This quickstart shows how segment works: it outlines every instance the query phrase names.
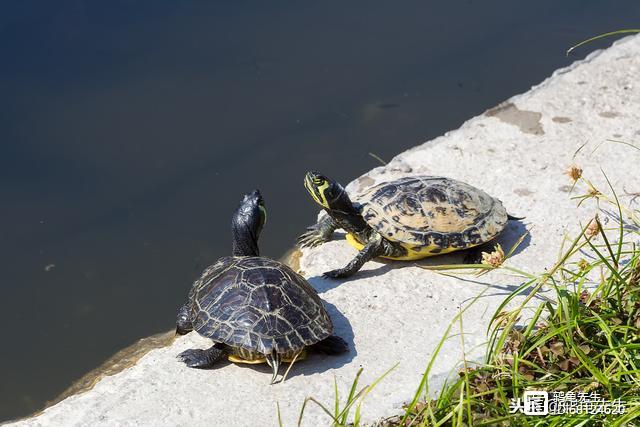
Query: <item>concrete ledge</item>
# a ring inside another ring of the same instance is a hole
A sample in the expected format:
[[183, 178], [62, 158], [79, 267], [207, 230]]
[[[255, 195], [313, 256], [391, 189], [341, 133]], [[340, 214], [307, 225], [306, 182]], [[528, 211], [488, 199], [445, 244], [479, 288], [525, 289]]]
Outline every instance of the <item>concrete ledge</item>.
[[[319, 248], [302, 252], [300, 268], [326, 301], [339, 333], [353, 346], [351, 354], [337, 358], [316, 355], [294, 366], [286, 383], [269, 387], [267, 368], [249, 368], [226, 363], [212, 371], [189, 370], [174, 357], [191, 346], [208, 347], [208, 342], [193, 333], [180, 338], [168, 346], [150, 351], [131, 367], [115, 375], [104, 377], [90, 391], [69, 397], [35, 417], [9, 425], [65, 425], [154, 425], [229, 425], [238, 426], [277, 425], [276, 402], [279, 406], [285, 427], [295, 425], [304, 397], [311, 396], [332, 406], [334, 375], [343, 398], [359, 367], [365, 367], [361, 383], [367, 384], [397, 363], [398, 367], [367, 397], [363, 409], [365, 423], [396, 413], [404, 402], [411, 398], [436, 344], [460, 307], [485, 290], [484, 296], [464, 315], [465, 346], [469, 358], [481, 358], [488, 319], [502, 299], [519, 283], [513, 278], [495, 272], [473, 280], [455, 279], [424, 270], [414, 263], [368, 263], [356, 277], [346, 282], [323, 280], [320, 273], [346, 264], [356, 252], [336, 235], [335, 240]], [[570, 181], [563, 173], [570, 164], [577, 162], [596, 185], [606, 186], [600, 167], [605, 171], [616, 189], [640, 192], [640, 151], [615, 143], [600, 144], [609, 139], [640, 143], [640, 36], [625, 38], [611, 47], [559, 71], [538, 86], [467, 122], [459, 129], [398, 155], [386, 167], [379, 167], [353, 181], [348, 188], [353, 194], [376, 182], [414, 173], [450, 176], [470, 183], [501, 199], [512, 215], [527, 216], [523, 223], [512, 223], [498, 241], [507, 248], [527, 229], [531, 233], [512, 260], [511, 264], [534, 273], [553, 264], [567, 224], [571, 230], [593, 217], [593, 206], [587, 203], [579, 209], [569, 195]], [[433, 371], [432, 384], [437, 388], [458, 364], [462, 355], [459, 337], [448, 341]], [[314, 405], [307, 406], [304, 426], [329, 425], [329, 419]], [[422, 264], [461, 262], [460, 254], [425, 260]], [[574, 160], [573, 154], [586, 142]]]

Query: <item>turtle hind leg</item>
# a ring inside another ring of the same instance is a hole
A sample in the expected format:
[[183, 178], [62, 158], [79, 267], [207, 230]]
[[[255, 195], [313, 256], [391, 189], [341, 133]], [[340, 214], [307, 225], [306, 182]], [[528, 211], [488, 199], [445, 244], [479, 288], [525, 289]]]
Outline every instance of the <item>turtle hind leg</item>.
[[481, 264], [482, 262], [482, 249], [478, 247], [474, 247], [476, 248], [467, 249], [464, 256], [463, 260], [463, 264]]
[[270, 384], [274, 384], [278, 374], [279, 368], [282, 360], [280, 354], [274, 351], [270, 354], [265, 355], [266, 362], [272, 369], [272, 378]]
[[322, 353], [330, 355], [335, 355], [345, 353], [349, 351], [348, 345], [341, 337], [333, 335], [328, 337], [321, 341], [311, 346], [314, 350]]
[[483, 260], [483, 256], [482, 253], [485, 252], [491, 253], [494, 249], [495, 241], [490, 241], [481, 244], [477, 246], [469, 248], [464, 250], [463, 264], [482, 264]]
[[176, 335], [183, 335], [193, 330], [193, 326], [190, 318], [190, 314], [191, 308], [189, 303], [185, 303], [180, 309], [179, 308], [176, 323]]
[[182, 352], [177, 357], [188, 366], [192, 368], [205, 369], [210, 368], [221, 358], [226, 354], [226, 346], [219, 343], [217, 343], [208, 349], [189, 349]]

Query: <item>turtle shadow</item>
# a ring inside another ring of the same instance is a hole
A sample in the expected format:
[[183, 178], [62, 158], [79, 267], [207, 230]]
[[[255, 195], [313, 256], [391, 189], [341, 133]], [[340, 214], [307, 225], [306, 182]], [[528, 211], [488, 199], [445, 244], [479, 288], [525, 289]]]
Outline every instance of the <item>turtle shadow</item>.
[[[320, 294], [335, 288], [346, 282], [370, 278], [383, 275], [391, 270], [417, 266], [426, 268], [439, 266], [471, 263], [481, 261], [481, 252], [493, 252], [497, 243], [501, 246], [505, 253], [509, 252], [521, 238], [521, 242], [513, 250], [512, 256], [523, 252], [531, 243], [531, 236], [525, 223], [520, 220], [510, 220], [504, 230], [493, 240], [470, 249], [458, 251], [411, 261], [402, 261], [379, 258], [374, 260], [382, 266], [373, 269], [361, 270], [349, 278], [333, 279], [322, 276], [314, 276], [307, 279]], [[505, 291], [511, 292], [519, 286], [505, 286]], [[344, 233], [337, 233], [336, 237], [344, 237]]]
[[[332, 320], [334, 328], [334, 335], [341, 337], [348, 344], [348, 352], [336, 355], [327, 355], [314, 351], [310, 351], [308, 357], [303, 361], [295, 363], [291, 368], [287, 376], [287, 380], [298, 376], [306, 376], [324, 372], [331, 369], [336, 369], [348, 364], [354, 359], [357, 354], [357, 350], [355, 347], [353, 330], [350, 321], [339, 310], [336, 306], [323, 300], [324, 305]], [[289, 366], [288, 364], [281, 370], [283, 374]], [[268, 368], [266, 372], [271, 372]]]
[[[472, 283], [492, 289], [492, 291], [483, 293], [479, 299], [502, 295], [506, 296], [510, 295], [521, 287], [522, 283], [513, 285], [492, 283], [476, 277], [474, 278], [465, 277], [461, 275], [456, 275], [456, 279], [468, 283]], [[414, 267], [417, 265], [424, 265], [425, 263], [419, 264], [415, 262], [391, 261], [387, 261], [381, 266], [375, 269], [363, 271], [357, 278], [365, 279], [382, 275], [394, 269], [409, 267]], [[347, 280], [328, 279], [321, 276], [317, 276], [310, 279], [317, 291], [320, 293], [336, 288]], [[523, 296], [528, 296], [534, 287], [533, 285], [525, 289], [520, 290], [519, 294]], [[535, 294], [534, 299], [542, 301], [546, 301], [545, 297], [541, 295], [539, 291]], [[463, 262], [464, 255], [455, 256], [459, 263]], [[443, 265], [446, 263], [437, 263], [433, 265]], [[452, 261], [446, 264], [454, 264]], [[466, 302], [465, 299], [462, 303]]]
[[514, 250], [512, 255], [516, 255], [524, 251], [531, 243], [531, 233], [530, 233], [526, 223], [521, 220], [510, 220], [505, 229], [497, 238], [487, 244], [492, 245], [495, 243], [499, 243], [506, 252], [510, 251], [513, 246], [517, 243], [519, 239], [523, 239]]

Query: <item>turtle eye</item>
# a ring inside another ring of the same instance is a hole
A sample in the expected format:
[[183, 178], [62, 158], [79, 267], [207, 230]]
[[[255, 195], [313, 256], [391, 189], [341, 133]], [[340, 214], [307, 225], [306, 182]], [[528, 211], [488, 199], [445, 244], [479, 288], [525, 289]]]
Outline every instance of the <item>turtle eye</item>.
[[325, 181], [324, 179], [318, 177], [314, 177], [313, 180], [314, 185], [318, 186], [322, 185]]

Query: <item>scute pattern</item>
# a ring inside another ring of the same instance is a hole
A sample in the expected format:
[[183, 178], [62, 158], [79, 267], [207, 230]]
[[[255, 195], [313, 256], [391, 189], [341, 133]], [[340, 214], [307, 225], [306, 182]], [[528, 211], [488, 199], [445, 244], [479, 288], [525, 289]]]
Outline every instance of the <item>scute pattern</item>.
[[316, 292], [304, 278], [280, 262], [260, 257], [225, 257], [206, 269], [201, 278], [194, 283], [189, 295], [192, 306], [191, 317], [195, 331], [215, 341], [246, 350], [240, 354], [258, 356], [254, 353], [269, 354], [273, 352], [291, 354], [307, 346], [318, 342], [331, 335], [333, 331], [331, 320]]
[[501, 202], [481, 190], [459, 181], [443, 177], [418, 176], [404, 178], [380, 184], [369, 189], [359, 199], [363, 218], [384, 237], [392, 241], [399, 242], [415, 250], [424, 247], [434, 247], [431, 252], [436, 253], [440, 249], [460, 249], [477, 245], [490, 240], [503, 230], [507, 222], [507, 212]]

